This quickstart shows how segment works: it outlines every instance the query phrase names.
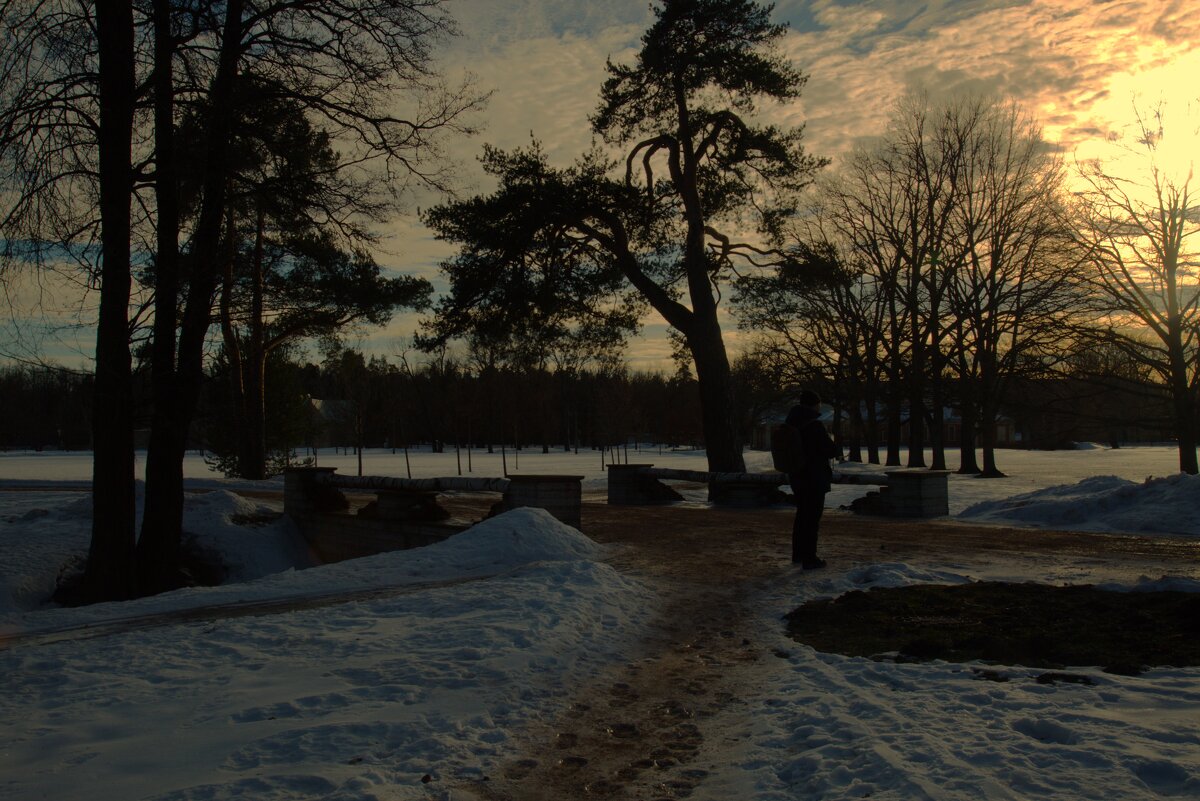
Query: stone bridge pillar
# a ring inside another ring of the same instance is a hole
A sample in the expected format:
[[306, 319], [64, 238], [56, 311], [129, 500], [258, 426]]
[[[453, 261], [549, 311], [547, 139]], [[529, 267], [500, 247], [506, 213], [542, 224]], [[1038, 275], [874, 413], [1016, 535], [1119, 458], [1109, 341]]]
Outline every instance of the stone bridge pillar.
[[612, 464], [607, 467], [607, 500], [610, 505], [646, 505], [672, 503], [683, 499], [680, 494], [653, 476], [642, 474], [643, 469], [651, 468], [652, 464]]
[[330, 476], [336, 471], [336, 467], [289, 467], [284, 470], [284, 512], [294, 518], [328, 510], [320, 500], [329, 492], [327, 487], [319, 488], [319, 477]]
[[560, 475], [525, 475], [507, 475], [509, 484], [502, 501], [503, 509], [508, 510], [520, 507], [536, 507], [545, 509], [559, 520], [577, 529], [581, 529], [581, 486], [582, 476]]

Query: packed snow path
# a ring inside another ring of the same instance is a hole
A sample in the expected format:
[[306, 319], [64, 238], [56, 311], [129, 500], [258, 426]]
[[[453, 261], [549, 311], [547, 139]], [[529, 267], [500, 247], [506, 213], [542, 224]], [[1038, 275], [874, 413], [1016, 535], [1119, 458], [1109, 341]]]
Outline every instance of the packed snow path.
[[[782, 614], [805, 589], [821, 596], [820, 583], [848, 564], [920, 563], [934, 581], [939, 573], [998, 579], [1039, 575], [1047, 582], [1129, 581], [1170, 567], [1176, 575], [1200, 577], [1200, 550], [1195, 542], [1077, 533], [1024, 531], [938, 522], [881, 521], [834, 513], [824, 522], [822, 553], [831, 561], [829, 572], [798, 571], [787, 562], [791, 513], [785, 509], [763, 511], [669, 508], [631, 510], [585, 504], [584, 526], [591, 538], [620, 545], [612, 561], [620, 570], [654, 582], [665, 602], [638, 650], [578, 694], [562, 717], [541, 722], [519, 736], [523, 752], [486, 779], [459, 786], [458, 792], [490, 801], [532, 801], [594, 797], [631, 799], [852, 797], [1017, 799], [1045, 793], [1070, 797], [1073, 777], [1005, 763], [1005, 752], [1024, 744], [996, 747], [998, 711], [988, 709], [989, 684], [962, 666], [938, 666], [928, 681], [942, 681], [945, 673], [979, 685], [975, 699], [954, 692], [946, 710], [930, 706], [928, 687], [896, 675], [893, 665], [844, 672], [838, 663], [804, 655], [805, 648], [789, 641], [781, 646]], [[1072, 742], [1071, 724], [1038, 718], [1034, 697], [1029, 715], [1011, 736], [1040, 745]], [[1166, 762], [1146, 767], [1136, 777], [1153, 794], [1190, 788], [1196, 781]], [[766, 739], [798, 756], [789, 776], [753, 753], [754, 742]], [[788, 661], [795, 670], [777, 714], [763, 685], [779, 688], [777, 675]], [[1200, 688], [1192, 685], [1171, 700], [1196, 709]], [[1187, 759], [1199, 757], [1196, 732], [1181, 744]], [[1069, 695], [1073, 688], [1040, 689]]]

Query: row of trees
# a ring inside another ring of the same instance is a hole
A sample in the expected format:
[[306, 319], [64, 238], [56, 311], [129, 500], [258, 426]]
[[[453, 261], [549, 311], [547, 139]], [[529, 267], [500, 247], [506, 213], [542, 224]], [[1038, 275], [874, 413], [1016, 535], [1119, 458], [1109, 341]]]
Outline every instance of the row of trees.
[[[702, 446], [703, 430], [695, 379], [683, 369], [671, 376], [633, 371], [618, 362], [593, 362], [569, 372], [546, 366], [529, 366], [519, 359], [454, 358], [446, 353], [369, 357], [334, 345], [317, 364], [287, 346], [272, 351], [265, 367], [264, 435], [266, 454], [265, 472], [275, 473], [292, 458], [292, 451], [310, 445], [443, 448], [467, 445], [490, 448], [503, 444], [547, 449], [577, 449], [641, 441], [683, 446]], [[1020, 376], [1005, 410], [1030, 447], [1059, 447], [1082, 439], [1108, 442], [1159, 441], [1171, 436], [1171, 404], [1168, 389], [1115, 347], [1086, 349], [1063, 360], [1052, 374], [1038, 380]], [[0, 448], [90, 449], [93, 441], [89, 411], [94, 377], [55, 367], [0, 367], [0, 401], [9, 412], [0, 418]], [[244, 477], [244, 449], [230, 418], [235, 412], [230, 363], [219, 357], [209, 366], [188, 447], [204, 449], [220, 470]], [[751, 352], [733, 361], [734, 412], [739, 435], [750, 442], [754, 429], [786, 409], [787, 394], [772, 377], [772, 366]], [[150, 424], [153, 400], [147, 369], [135, 374], [135, 427], [144, 434]], [[849, 421], [844, 418], [834, 423], [835, 434], [850, 459], [870, 460]], [[960, 404], [956, 385], [949, 386], [948, 401], [954, 409]]]
[[[311, 335], [349, 314], [383, 319], [397, 304], [424, 302], [429, 287], [414, 281], [386, 282], [366, 255], [371, 225], [394, 211], [406, 185], [446, 189], [449, 174], [437, 148], [439, 135], [468, 130], [463, 120], [481, 101], [468, 87], [446, 87], [432, 67], [432, 52], [455, 28], [439, 0], [351, 0], [347, 2], [226, 0], [77, 3], [72, 0], [6, 0], [0, 4], [0, 72], [0, 155], [6, 206], [0, 225], [5, 270], [76, 262], [99, 290], [93, 417], [95, 461], [93, 530], [85, 583], [94, 597], [122, 597], [169, 587], [176, 579], [182, 520], [182, 458], [204, 380], [207, 336], [219, 304], [228, 362], [238, 370], [232, 385], [249, 452], [257, 448], [262, 367], [272, 349], [289, 336]], [[133, 438], [133, 363], [135, 354], [151, 366], [152, 419], [141, 535], [134, 531]], [[327, 295], [331, 281], [351, 301], [353, 312]], [[359, 305], [364, 296], [381, 298], [364, 312]]]
[[89, 449], [92, 444], [91, 409], [93, 398], [93, 376], [57, 369], [26, 366], [0, 366], [0, 403], [4, 410], [0, 417], [0, 448], [26, 448]]
[[[794, 231], [799, 259], [794, 268], [740, 282], [737, 304], [743, 326], [761, 333], [757, 351], [776, 373], [796, 381], [823, 380], [852, 420], [852, 437], [876, 445], [882, 417], [886, 418], [888, 463], [899, 463], [901, 418], [909, 422], [909, 466], [924, 466], [925, 445], [932, 447], [934, 469], [946, 468], [942, 415], [952, 398], [962, 417], [961, 471], [996, 475], [994, 431], [1008, 381], [1034, 364], [1043, 369], [1065, 353], [1064, 338], [1087, 303], [1079, 282], [1080, 267], [1060, 224], [1063, 171], [1059, 162], [1044, 146], [1035, 125], [1018, 108], [975, 97], [940, 105], [915, 94], [898, 105], [886, 134], [878, 144], [854, 151], [837, 172], [822, 181], [812, 207]], [[976, 464], [975, 430], [982, 434], [983, 466]]]
[[[1109, 175], [1097, 164], [1084, 165], [1085, 189], [1070, 195], [1063, 163], [1043, 142], [1036, 124], [1016, 106], [975, 97], [936, 103], [916, 93], [898, 104], [887, 132], [877, 144], [856, 149], [836, 172], [822, 179], [810, 208], [794, 228], [796, 263], [772, 275], [743, 278], [736, 303], [742, 326], [758, 333], [756, 356], [782, 381], [822, 383], [851, 420], [850, 440], [878, 443], [881, 418], [886, 419], [888, 463], [899, 464], [901, 420], [909, 423], [909, 466], [925, 466], [924, 448], [931, 445], [934, 469], [946, 468], [942, 413], [951, 403], [962, 416], [961, 472], [1000, 475], [995, 458], [995, 424], [1015, 383], [1085, 371], [1089, 356], [1107, 352], [1132, 382], [1154, 377], [1171, 392], [1182, 471], [1196, 472], [1195, 424], [1200, 393], [1200, 279], [1186, 238], [1200, 231], [1200, 216], [1187, 198], [1187, 181], [1172, 183], [1153, 157], [1160, 132], [1143, 127], [1141, 141], [1151, 166], [1149, 187]], [[976, 462], [976, 445], [982, 445], [983, 467]]]
[[610, 63], [591, 128], [605, 143], [566, 168], [553, 167], [538, 145], [509, 152], [487, 149], [482, 162], [499, 187], [494, 193], [435, 207], [424, 220], [460, 252], [443, 266], [450, 288], [426, 334], [437, 345], [458, 337], [537, 339], [531, 332], [594, 330], [620, 342], [646, 304], [669, 322], [698, 374], [711, 470], [742, 470], [730, 368], [717, 311], [731, 284], [742, 326], [762, 334], [757, 359], [780, 384], [820, 382], [854, 421], [850, 436], [873, 443], [887, 430], [887, 462], [899, 463], [901, 420], [908, 420], [910, 465], [925, 466], [925, 447], [932, 446], [934, 468], [946, 467], [942, 412], [952, 400], [963, 415], [962, 471], [997, 476], [993, 425], [1016, 379], [1047, 375], [1069, 354], [1114, 347], [1171, 389], [1182, 471], [1196, 472], [1199, 295], [1195, 251], [1186, 245], [1200, 222], [1187, 190], [1190, 174], [1175, 176], [1155, 160], [1163, 129], [1144, 120], [1138, 139], [1152, 167], [1146, 183], [1093, 164], [1082, 165], [1083, 191], [1028, 116], [1016, 105], [985, 97], [936, 103], [916, 93], [899, 103], [888, 129], [875, 144], [857, 149], [807, 197], [801, 194], [824, 164], [801, 148], [801, 132], [753, 122], [761, 103], [796, 99], [805, 81], [773, 48], [782, 32], [759, 3], [730, 0], [679, 0], [661, 5], [633, 66]]
[[[490, 448], [502, 444], [549, 449], [578, 449], [641, 441], [683, 446], [702, 446], [703, 431], [695, 380], [683, 369], [670, 376], [632, 371], [620, 363], [591, 363], [571, 372], [509, 360], [498, 363], [440, 353], [427, 356], [371, 356], [334, 345], [317, 364], [286, 347], [273, 351], [265, 368], [264, 432], [267, 473], [277, 473], [303, 446], [452, 448], [457, 445]], [[1004, 412], [1030, 447], [1061, 447], [1082, 439], [1107, 442], [1162, 441], [1172, 434], [1169, 390], [1115, 348], [1084, 350], [1062, 361], [1057, 370], [1043, 378], [1020, 377]], [[89, 449], [93, 440], [89, 416], [93, 377], [61, 368], [0, 367], [0, 402], [12, 412], [0, 418], [0, 448]], [[188, 447], [203, 449], [229, 475], [244, 476], [244, 450], [229, 420], [234, 411], [230, 364], [219, 357], [209, 367]], [[739, 435], [751, 442], [755, 431], [786, 409], [787, 395], [771, 377], [772, 367], [751, 352], [733, 362], [734, 405]], [[142, 369], [135, 380], [136, 428], [144, 433], [151, 420], [152, 402], [148, 372]], [[870, 460], [849, 421], [845, 416], [834, 423], [834, 434], [851, 460]], [[950, 407], [959, 407], [957, 388], [949, 386]]]
[[[633, 373], [620, 366], [590, 366], [571, 373], [505, 364], [485, 367], [443, 356], [410, 364], [407, 359], [366, 358], [352, 350], [337, 350], [318, 365], [278, 359], [269, 367], [273, 386], [268, 409], [268, 443], [277, 467], [296, 446], [331, 444], [354, 447], [431, 447], [436, 451], [468, 446], [491, 449], [505, 445], [560, 450], [599, 447], [648, 438], [669, 444], [696, 445], [703, 441], [694, 379], [682, 374], [670, 379], [660, 374]], [[225, 418], [224, 369], [218, 369], [203, 412], [200, 444], [218, 455], [222, 468], [240, 474]]]

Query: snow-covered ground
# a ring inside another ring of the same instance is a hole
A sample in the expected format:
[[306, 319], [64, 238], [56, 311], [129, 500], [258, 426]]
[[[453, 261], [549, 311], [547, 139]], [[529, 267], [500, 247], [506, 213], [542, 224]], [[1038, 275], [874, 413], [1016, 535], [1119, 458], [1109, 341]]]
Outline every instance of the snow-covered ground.
[[[84, 488], [92, 470], [87, 454], [0, 454], [0, 638], [39, 634], [1, 647], [0, 799], [466, 799], [452, 782], [484, 775], [511, 755], [522, 726], [562, 714], [575, 689], [615, 660], [628, 657], [655, 608], [656, 589], [607, 565], [605, 549], [538, 510], [515, 510], [436, 546], [306, 569], [306, 552], [286, 520], [248, 528], [233, 519], [269, 509], [228, 491], [246, 486], [211, 475], [198, 455], [187, 460], [187, 486], [219, 491], [188, 497], [186, 528], [224, 558], [239, 583], [81, 609], [48, 608], [45, 601], [63, 564], [86, 553], [90, 508]], [[785, 569], [761, 594], [755, 642], [785, 656], [738, 666], [744, 702], [704, 724], [707, 744], [697, 761], [709, 772], [692, 799], [1023, 798], [1062, 799], [1200, 797], [1200, 668], [1159, 668], [1132, 679], [1074, 667], [1094, 684], [1038, 684], [1031, 669], [999, 667], [1007, 682], [981, 681], [968, 665], [890, 664], [817, 653], [786, 638], [780, 616], [806, 600], [874, 586], [970, 580], [945, 566], [881, 563], [837, 565], [814, 575]], [[1177, 475], [1177, 454], [1168, 446], [1057, 452], [1002, 452], [1000, 466], [1010, 478], [989, 480], [950, 476], [951, 514], [985, 523], [1200, 537], [1200, 479]], [[586, 491], [604, 488], [600, 453], [544, 454], [528, 451], [504, 456], [509, 472], [582, 474]], [[457, 455], [366, 453], [363, 472], [384, 475], [455, 475]], [[1021, 563], [972, 569], [971, 577], [1038, 581], [1106, 579], [1081, 565]], [[1164, 566], [1140, 586], [1200, 590], [1200, 569], [1194, 563]], [[703, 453], [630, 451], [628, 461], [702, 469]], [[474, 475], [501, 475], [503, 457], [475, 452], [469, 457]], [[828, 503], [841, 506], [870, 487], [839, 484]], [[321, 454], [320, 463], [354, 473], [356, 457]], [[280, 614], [269, 602], [289, 598], [309, 598], [297, 611]], [[228, 607], [221, 616], [182, 613], [213, 604]], [[750, 452], [749, 469], [767, 469], [768, 454]], [[337, 593], [356, 593], [348, 603], [329, 600]]]

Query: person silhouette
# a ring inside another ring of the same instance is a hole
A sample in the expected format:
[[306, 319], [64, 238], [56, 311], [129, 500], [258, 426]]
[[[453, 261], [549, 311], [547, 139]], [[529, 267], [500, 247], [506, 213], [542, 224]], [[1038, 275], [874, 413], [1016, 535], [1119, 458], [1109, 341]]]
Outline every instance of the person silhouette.
[[815, 391], [805, 389], [800, 393], [797, 404], [789, 411], [785, 422], [798, 430], [803, 458], [788, 476], [796, 507], [792, 536], [792, 562], [801, 565], [803, 569], [817, 569], [825, 566], [826, 562], [817, 556], [817, 546], [820, 521], [823, 513], [825, 497], [831, 488], [832, 476], [831, 459], [837, 456], [837, 449], [820, 420], [821, 399]]

